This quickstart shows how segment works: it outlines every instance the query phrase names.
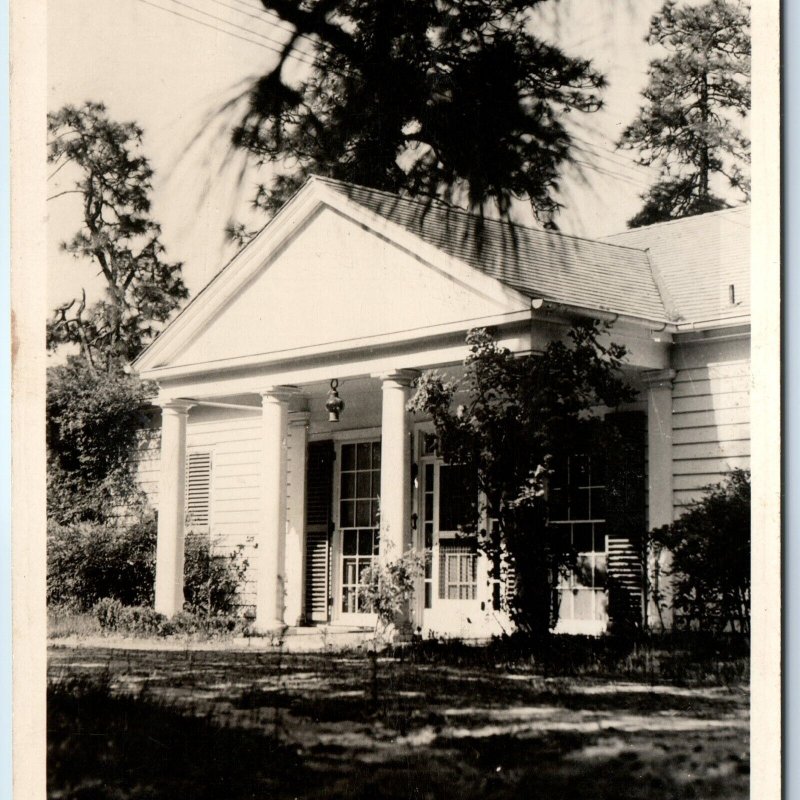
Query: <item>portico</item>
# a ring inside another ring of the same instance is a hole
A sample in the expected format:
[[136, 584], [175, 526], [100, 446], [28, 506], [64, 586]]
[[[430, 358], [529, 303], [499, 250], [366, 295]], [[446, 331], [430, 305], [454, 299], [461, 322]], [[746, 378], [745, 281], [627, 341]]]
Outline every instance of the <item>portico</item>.
[[[553, 340], [564, 340], [576, 319], [589, 318], [612, 323], [607, 338], [626, 347], [626, 376], [641, 392], [627, 408], [608, 410], [630, 427], [633, 457], [604, 459], [618, 471], [642, 462], [635, 487], [606, 474], [606, 464], [576, 452], [560, 488], [573, 504], [558, 521], [578, 550], [587, 574], [557, 584], [563, 629], [586, 633], [601, 632], [607, 621], [606, 575], [611, 573], [641, 608], [640, 544], [647, 527], [671, 523], [677, 508], [711, 477], [743, 463], [743, 415], [735, 410], [735, 424], [719, 425], [717, 405], [742, 401], [747, 330], [740, 317], [730, 317], [739, 327], [717, 333], [710, 316], [681, 321], [644, 248], [571, 238], [520, 227], [511, 246], [507, 226], [485, 220], [484, 247], [477, 247], [465, 215], [314, 177], [175, 319], [133, 366], [143, 378], [157, 382], [162, 413], [156, 593], [156, 609], [171, 616], [183, 603], [183, 548], [188, 523], [196, 531], [198, 518], [219, 553], [242, 547], [250, 567], [241, 591], [241, 606], [254, 610], [259, 631], [315, 623], [371, 625], [374, 619], [363, 602], [360, 578], [367, 566], [394, 560], [413, 547], [426, 561], [410, 611], [411, 623], [423, 632], [482, 637], [508, 628], [499, 603], [506, 589], [488, 580], [489, 567], [473, 542], [458, 537], [459, 510], [468, 478], [440, 459], [430, 441], [431, 424], [406, 411], [415, 376], [430, 368], [456, 375], [467, 353], [465, 337], [470, 328], [490, 328], [499, 345], [519, 354], [542, 351]], [[607, 491], [617, 505], [621, 496], [638, 507], [616, 521], [608, 518]], [[333, 380], [345, 405], [337, 421], [330, 420], [325, 405]]]

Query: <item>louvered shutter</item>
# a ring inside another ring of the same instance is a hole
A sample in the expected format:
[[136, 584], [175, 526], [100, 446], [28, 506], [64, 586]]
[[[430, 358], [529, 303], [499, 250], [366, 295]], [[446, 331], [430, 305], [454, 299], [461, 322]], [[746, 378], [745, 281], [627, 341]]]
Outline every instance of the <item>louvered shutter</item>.
[[210, 521], [210, 509], [212, 462], [211, 452], [189, 452], [187, 456], [186, 479], [186, 501], [185, 505], [187, 529], [193, 533], [203, 533], [209, 531]]
[[642, 412], [621, 412], [606, 415], [606, 422], [615, 428], [615, 442], [606, 452], [608, 486], [606, 499], [607, 511], [609, 614], [612, 625], [616, 623], [640, 625], [643, 618], [643, 573], [646, 526], [646, 415]]
[[307, 621], [324, 622], [328, 620], [328, 604], [330, 580], [330, 567], [329, 542], [331, 530], [334, 448], [331, 441], [309, 443], [307, 464], [305, 604]]

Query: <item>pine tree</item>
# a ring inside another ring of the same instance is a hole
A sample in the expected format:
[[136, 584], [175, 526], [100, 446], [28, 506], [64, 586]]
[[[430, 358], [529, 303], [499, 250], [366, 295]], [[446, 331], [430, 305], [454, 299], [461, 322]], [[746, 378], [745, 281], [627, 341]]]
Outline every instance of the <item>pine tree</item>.
[[[279, 175], [270, 185], [260, 187], [255, 203], [272, 214], [312, 172], [385, 190], [458, 202], [480, 212], [490, 203], [504, 215], [515, 197], [527, 199], [540, 220], [551, 222], [559, 204], [555, 200], [560, 167], [570, 159], [570, 136], [563, 122], [568, 111], [592, 112], [600, 108], [604, 79], [585, 59], [573, 58], [535, 35], [534, 11], [544, 0], [369, 0], [262, 0], [262, 5], [294, 31], [277, 66], [252, 86], [245, 115], [234, 132], [234, 145], [253, 154], [259, 164], [277, 165]], [[292, 53], [308, 53], [310, 40], [314, 63], [299, 83], [286, 77]]]
[[646, 166], [657, 165], [661, 170], [661, 177], [642, 197], [645, 207], [627, 223], [633, 227], [720, 209], [728, 205], [726, 199], [714, 193], [715, 176], [729, 187], [725, 195], [749, 199], [749, 142], [739, 127], [747, 118], [750, 106], [750, 59], [749, 6], [724, 0], [711, 0], [703, 5], [678, 7], [675, 0], [668, 0], [651, 21], [647, 42], [666, 49], [666, 56], [651, 61], [648, 86], [643, 93], [647, 103], [621, 137], [619, 146], [639, 151], [638, 163]]
[[80, 107], [68, 106], [48, 115], [48, 161], [56, 166], [53, 176], [68, 165], [77, 170], [77, 179], [71, 188], [54, 193], [51, 199], [69, 194], [81, 195], [83, 213], [82, 226], [72, 239], [62, 245], [67, 252], [98, 267], [105, 283], [104, 298], [87, 305], [86, 292], [57, 308], [48, 324], [48, 346], [52, 349], [67, 343], [75, 344], [91, 369], [100, 372], [108, 371], [134, 359], [188, 294], [182, 279], [180, 263], [168, 263], [163, 258], [164, 248], [160, 241], [161, 227], [149, 217], [152, 170], [147, 159], [140, 153], [142, 130], [133, 123], [118, 123], [109, 119], [104, 104], [88, 102]]

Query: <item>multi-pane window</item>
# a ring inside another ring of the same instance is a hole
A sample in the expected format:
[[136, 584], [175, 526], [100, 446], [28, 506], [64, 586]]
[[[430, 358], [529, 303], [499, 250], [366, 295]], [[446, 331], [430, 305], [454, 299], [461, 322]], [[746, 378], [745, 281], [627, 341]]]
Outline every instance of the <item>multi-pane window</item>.
[[[440, 464], [439, 469], [439, 486], [438, 525], [439, 532], [451, 532], [462, 533], [474, 525], [477, 500], [477, 489], [474, 471], [465, 466]], [[439, 538], [439, 598], [449, 600], [475, 600], [477, 595], [477, 550], [475, 541], [462, 535], [455, 538]]]
[[444, 539], [439, 541], [439, 593], [440, 599], [454, 600], [475, 600], [477, 593], [477, 556], [475, 544], [452, 539]]
[[562, 619], [591, 620], [603, 620], [606, 615], [605, 591], [607, 571], [607, 550], [605, 526], [606, 510], [605, 503], [606, 481], [603, 459], [587, 455], [575, 455], [565, 459], [555, 468], [550, 487], [550, 509], [551, 523], [558, 525], [576, 554], [576, 567], [567, 575], [562, 575], [558, 585], [559, 615]]
[[380, 489], [380, 441], [342, 444], [341, 451], [339, 524], [342, 540], [342, 613], [364, 613], [369, 611], [360, 581], [365, 570], [374, 564], [378, 554], [379, 539], [378, 528], [378, 500]]

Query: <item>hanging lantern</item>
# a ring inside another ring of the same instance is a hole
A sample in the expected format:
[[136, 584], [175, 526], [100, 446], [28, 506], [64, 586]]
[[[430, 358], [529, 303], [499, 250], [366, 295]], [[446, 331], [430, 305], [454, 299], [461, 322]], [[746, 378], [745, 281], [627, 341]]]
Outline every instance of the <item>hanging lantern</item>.
[[325, 406], [329, 413], [329, 422], [338, 422], [340, 417], [341, 412], [345, 406], [344, 401], [340, 398], [337, 390], [338, 386], [338, 380], [333, 378], [330, 382], [330, 389]]

